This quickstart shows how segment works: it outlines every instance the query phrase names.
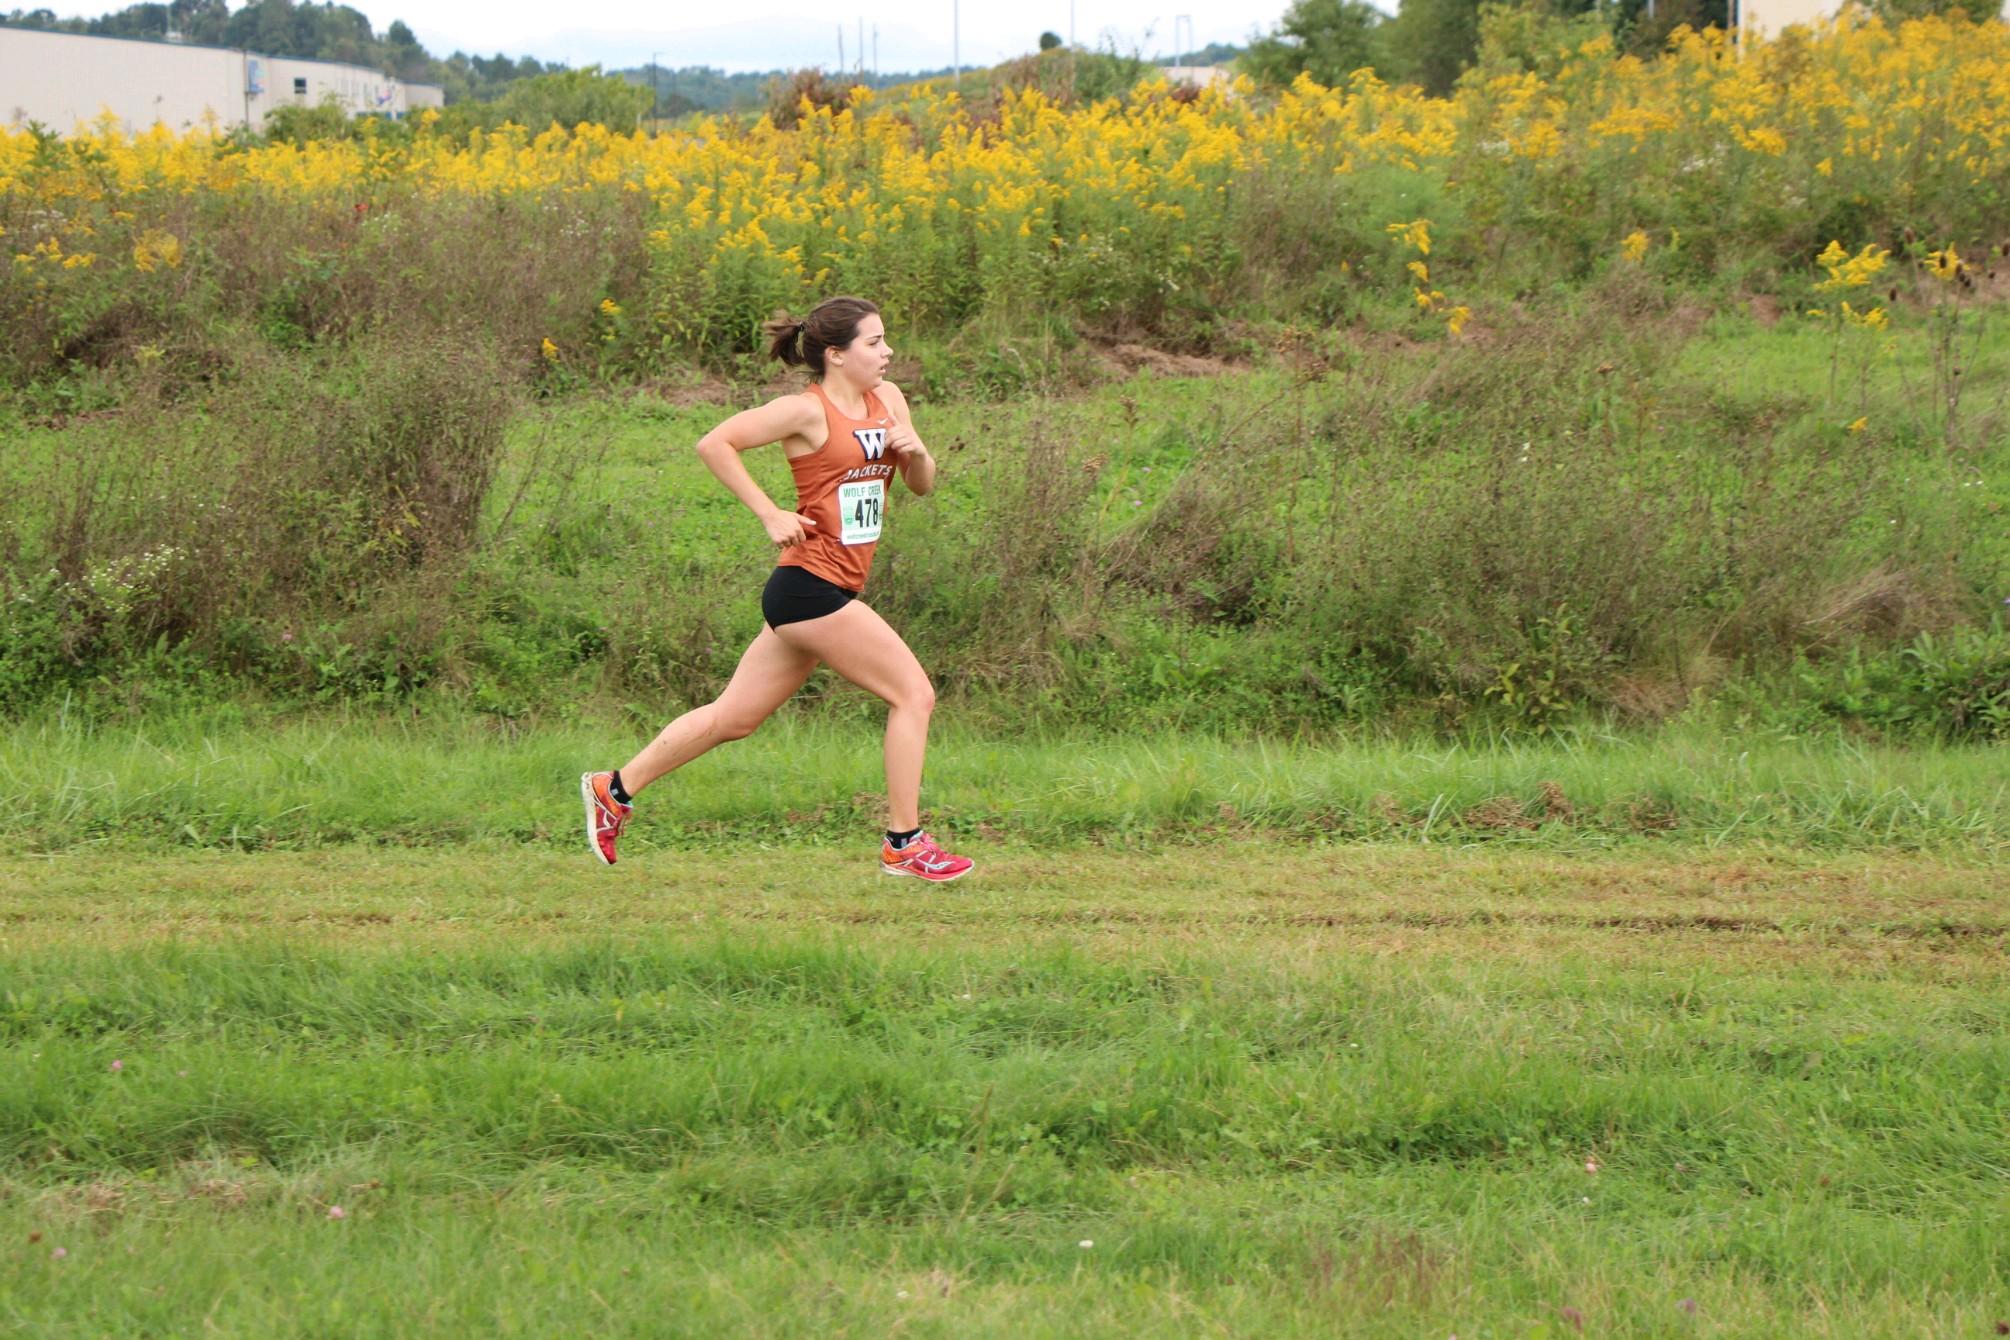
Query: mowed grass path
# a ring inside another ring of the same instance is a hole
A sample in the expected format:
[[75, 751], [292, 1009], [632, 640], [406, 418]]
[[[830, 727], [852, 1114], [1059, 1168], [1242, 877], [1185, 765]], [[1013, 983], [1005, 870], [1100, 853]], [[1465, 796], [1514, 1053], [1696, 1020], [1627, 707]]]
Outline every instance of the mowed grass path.
[[980, 874], [946, 891], [878, 878], [855, 848], [646, 853], [607, 872], [574, 855], [502, 844], [410, 851], [92, 853], [0, 860], [0, 1333], [32, 1335], [819, 1335], [1982, 1336], [2010, 1317], [2010, 879], [1987, 859], [1630, 850], [1597, 854], [1230, 842], [1152, 854], [975, 846]]

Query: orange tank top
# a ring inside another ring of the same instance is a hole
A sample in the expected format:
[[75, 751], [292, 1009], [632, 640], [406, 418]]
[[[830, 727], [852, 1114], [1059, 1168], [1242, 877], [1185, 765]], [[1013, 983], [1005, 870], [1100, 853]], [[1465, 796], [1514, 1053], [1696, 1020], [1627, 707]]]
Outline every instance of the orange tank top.
[[864, 418], [851, 418], [836, 406], [818, 382], [810, 386], [824, 407], [827, 437], [820, 449], [789, 460], [797, 491], [796, 511], [817, 523], [806, 542], [782, 550], [777, 566], [798, 566], [854, 593], [863, 590], [881, 530], [895, 465], [885, 439], [896, 422], [875, 394], [867, 392]]

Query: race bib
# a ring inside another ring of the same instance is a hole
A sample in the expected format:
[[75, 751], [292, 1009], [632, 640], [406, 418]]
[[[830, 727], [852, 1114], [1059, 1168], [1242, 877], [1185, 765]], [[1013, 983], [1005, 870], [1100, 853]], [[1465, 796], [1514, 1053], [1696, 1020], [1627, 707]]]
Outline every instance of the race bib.
[[841, 542], [847, 546], [876, 542], [881, 532], [885, 494], [884, 480], [873, 480], [839, 484], [838, 503], [841, 525]]

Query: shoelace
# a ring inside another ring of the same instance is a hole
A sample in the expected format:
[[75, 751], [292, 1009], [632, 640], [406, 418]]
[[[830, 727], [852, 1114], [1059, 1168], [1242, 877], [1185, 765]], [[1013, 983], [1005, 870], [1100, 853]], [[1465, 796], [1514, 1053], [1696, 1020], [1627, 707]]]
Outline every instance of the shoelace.
[[910, 859], [923, 868], [931, 870], [938, 869], [950, 863], [946, 853], [933, 840], [923, 839], [913, 844], [901, 853], [903, 858]]

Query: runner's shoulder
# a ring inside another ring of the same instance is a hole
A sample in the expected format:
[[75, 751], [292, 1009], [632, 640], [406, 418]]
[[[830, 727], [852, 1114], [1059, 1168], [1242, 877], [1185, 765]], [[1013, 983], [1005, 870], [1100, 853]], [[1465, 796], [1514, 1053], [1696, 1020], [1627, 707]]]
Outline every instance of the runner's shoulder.
[[827, 424], [821, 403], [812, 390], [781, 394], [735, 417], [750, 445], [756, 440], [761, 444], [779, 442], [785, 444], [791, 460], [821, 447], [827, 435]]
[[811, 427], [823, 424], [825, 416], [823, 402], [811, 387], [800, 391], [782, 394], [769, 401], [765, 408], [771, 412], [778, 412], [786, 415], [792, 429], [800, 433]]
[[909, 411], [909, 406], [905, 395], [897, 385], [889, 380], [881, 380], [876, 389], [889, 411], [897, 413], [905, 413]]

